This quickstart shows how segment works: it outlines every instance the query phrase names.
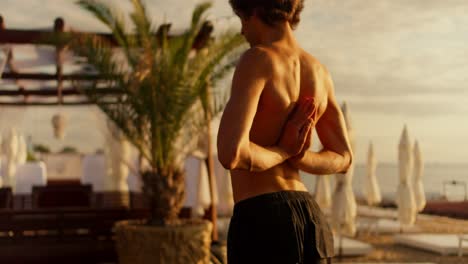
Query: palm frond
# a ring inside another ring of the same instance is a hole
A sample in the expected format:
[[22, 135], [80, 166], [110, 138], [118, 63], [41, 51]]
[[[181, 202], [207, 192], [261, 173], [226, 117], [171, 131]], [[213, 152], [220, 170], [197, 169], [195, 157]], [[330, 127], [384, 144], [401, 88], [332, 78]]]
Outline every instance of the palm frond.
[[128, 44], [125, 25], [123, 15], [113, 10], [107, 5], [105, 3], [93, 0], [80, 0], [76, 2], [77, 4], [91, 13], [111, 30], [119, 45], [127, 47]]
[[[121, 46], [124, 63], [115, 60], [115, 49], [104, 40], [94, 36], [77, 37], [73, 46], [75, 51], [88, 59], [88, 63], [103, 77], [104, 81], [99, 84], [93, 83], [88, 87], [84, 87], [84, 91], [117, 126], [140, 151], [149, 162], [153, 168], [166, 168], [172, 166], [180, 153], [185, 153], [192, 146], [187, 142], [206, 127], [208, 113], [216, 113], [222, 108], [225, 97], [218, 94], [214, 89], [235, 64], [235, 59], [231, 54], [242, 45], [243, 41], [239, 34], [228, 32], [208, 41], [204, 49], [196, 52], [192, 49], [196, 37], [204, 27], [211, 25], [204, 20], [205, 12], [211, 7], [210, 3], [199, 4], [193, 12], [190, 28], [180, 36], [168, 37], [170, 25], [162, 25], [157, 32], [153, 31], [148, 14], [141, 0], [131, 0], [134, 8], [131, 18], [135, 31], [134, 36], [126, 33], [123, 26], [124, 24], [109, 7], [91, 0], [82, 0], [77, 2], [109, 27]], [[123, 94], [115, 98], [101, 97], [95, 91], [104, 84], [120, 91]], [[210, 94], [215, 95], [211, 99]], [[112, 100], [113, 104], [108, 103]]]
[[201, 95], [200, 99], [202, 102], [204, 112], [213, 114], [210, 104], [207, 90], [209, 85], [216, 87], [219, 81], [223, 79], [229, 71], [231, 69], [235, 66], [237, 59], [227, 58], [230, 53], [240, 47], [244, 42], [242, 36], [231, 32], [227, 32], [221, 36], [218, 40], [207, 48], [207, 54], [201, 54], [196, 63], [199, 66], [194, 68], [196, 69], [193, 76], [196, 81], [195, 87], [199, 87]]
[[134, 11], [130, 15], [133, 22], [136, 36], [137, 45], [141, 47], [148, 48], [156, 47], [152, 37], [153, 33], [154, 33], [151, 27], [151, 21], [145, 7], [141, 1], [142, 0], [132, 0], [133, 8], [134, 6]]
[[204, 20], [202, 20], [203, 16], [206, 12], [213, 5], [209, 2], [204, 2], [206, 3], [199, 4], [194, 10], [192, 14], [192, 20], [190, 28], [182, 35], [181, 40], [181, 44], [175, 53], [174, 60], [174, 64], [183, 64], [187, 60], [194, 43], [196, 37], [202, 28]]
[[125, 24], [124, 15], [120, 12], [113, 9], [109, 6], [102, 2], [94, 0], [80, 0], [76, 2], [76, 3], [83, 8], [88, 11], [104, 24], [111, 32], [119, 46], [121, 47], [127, 57], [128, 63], [130, 67], [135, 67], [135, 65], [138, 61], [137, 57], [138, 53], [137, 48], [138, 46], [133, 36], [128, 34]]
[[202, 20], [203, 16], [206, 12], [208, 10], [212, 7], [212, 3], [210, 2], [205, 2], [198, 5], [197, 5], [192, 14], [192, 23], [191, 28], [195, 28], [200, 25], [200, 23]]

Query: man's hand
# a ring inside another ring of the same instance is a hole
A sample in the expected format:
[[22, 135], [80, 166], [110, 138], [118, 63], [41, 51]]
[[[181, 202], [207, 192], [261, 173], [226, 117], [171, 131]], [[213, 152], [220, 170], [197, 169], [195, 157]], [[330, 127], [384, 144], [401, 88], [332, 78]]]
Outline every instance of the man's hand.
[[296, 156], [302, 152], [305, 147], [309, 148], [311, 143], [310, 138], [311, 131], [314, 125], [317, 108], [313, 99], [314, 98], [307, 98], [302, 100], [297, 103], [293, 112], [286, 123], [281, 136], [279, 140], [278, 146], [282, 149], [291, 157]]
[[[297, 166], [297, 165], [302, 159], [305, 155], [305, 154], [310, 148], [312, 144], [312, 132], [314, 129], [317, 122], [317, 117], [318, 111], [315, 111], [312, 116], [312, 121], [309, 127], [308, 126], [308, 131], [306, 137], [305, 142], [299, 154], [296, 155], [287, 160], [289, 161], [288, 162], [295, 167]], [[317, 108], [317, 106], [314, 107]]]

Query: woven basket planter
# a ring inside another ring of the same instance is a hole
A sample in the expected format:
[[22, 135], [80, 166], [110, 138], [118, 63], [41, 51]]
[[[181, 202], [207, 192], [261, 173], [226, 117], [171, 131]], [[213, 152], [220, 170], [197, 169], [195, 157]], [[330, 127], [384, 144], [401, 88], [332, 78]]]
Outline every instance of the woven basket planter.
[[211, 222], [203, 220], [187, 220], [180, 225], [160, 227], [144, 225], [142, 221], [129, 220], [117, 222], [115, 226], [116, 238], [116, 247], [120, 264], [144, 264], [148, 263], [157, 264], [210, 264], [210, 256], [211, 236], [212, 226]]

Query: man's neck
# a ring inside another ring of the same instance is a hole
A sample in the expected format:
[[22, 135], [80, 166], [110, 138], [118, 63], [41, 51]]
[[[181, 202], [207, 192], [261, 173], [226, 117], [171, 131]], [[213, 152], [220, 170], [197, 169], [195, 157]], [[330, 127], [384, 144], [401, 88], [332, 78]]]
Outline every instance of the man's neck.
[[294, 36], [291, 28], [288, 22], [284, 22], [278, 24], [273, 27], [265, 25], [263, 29], [262, 27], [261, 33], [262, 32], [258, 37], [258, 42], [254, 45], [269, 45], [273, 43], [284, 42], [288, 42], [293, 43], [294, 41]]

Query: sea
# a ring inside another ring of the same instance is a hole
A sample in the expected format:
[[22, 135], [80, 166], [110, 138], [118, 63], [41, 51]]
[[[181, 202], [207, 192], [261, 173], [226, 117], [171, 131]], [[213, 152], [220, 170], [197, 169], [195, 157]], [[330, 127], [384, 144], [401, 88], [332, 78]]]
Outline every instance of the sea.
[[[468, 200], [468, 164], [426, 164], [424, 170], [423, 179], [422, 179], [427, 200], [437, 200], [443, 197], [450, 201], [457, 201]], [[398, 165], [382, 163], [377, 166], [376, 177], [384, 200], [394, 200], [399, 182], [399, 178]], [[366, 176], [366, 164], [357, 164], [355, 168], [352, 184], [356, 197], [363, 197]], [[301, 172], [303, 181], [310, 192], [314, 193], [316, 180], [318, 176]], [[334, 190], [334, 181], [335, 177], [341, 177], [344, 175], [330, 175], [330, 180], [331, 190]]]

